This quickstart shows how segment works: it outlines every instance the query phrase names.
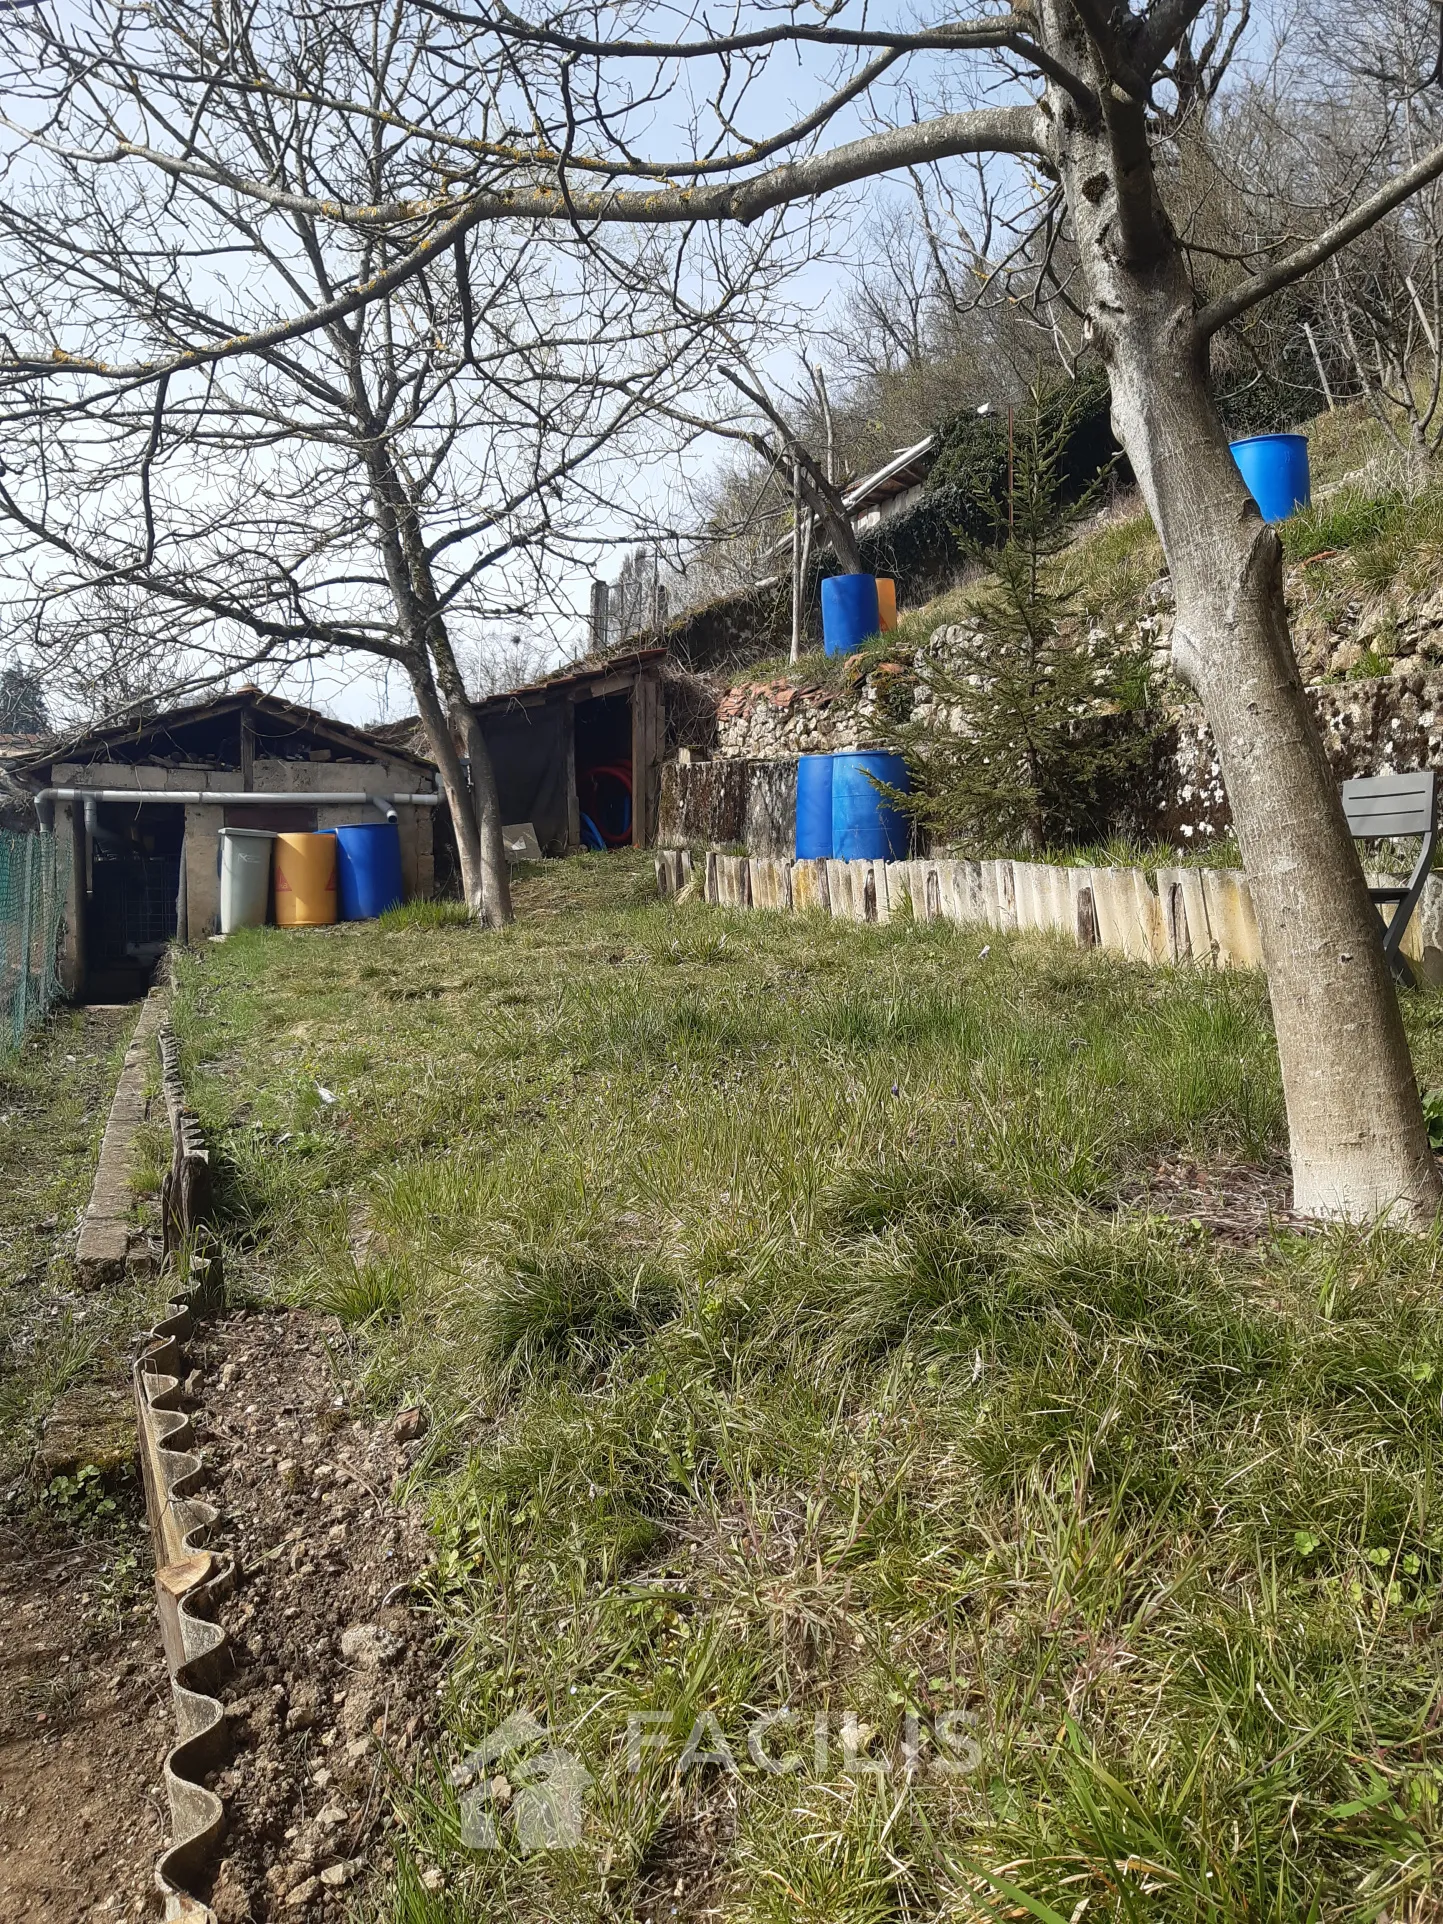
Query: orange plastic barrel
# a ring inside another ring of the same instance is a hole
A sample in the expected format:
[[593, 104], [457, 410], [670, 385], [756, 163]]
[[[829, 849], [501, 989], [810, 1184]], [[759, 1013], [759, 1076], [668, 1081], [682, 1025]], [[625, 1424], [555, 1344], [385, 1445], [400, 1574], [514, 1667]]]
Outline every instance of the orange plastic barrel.
[[334, 924], [337, 919], [337, 842], [334, 833], [282, 833], [275, 836], [274, 878], [276, 923], [282, 927], [301, 927]]
[[876, 577], [879, 613], [879, 633], [888, 633], [897, 627], [896, 597], [895, 580], [891, 578]]

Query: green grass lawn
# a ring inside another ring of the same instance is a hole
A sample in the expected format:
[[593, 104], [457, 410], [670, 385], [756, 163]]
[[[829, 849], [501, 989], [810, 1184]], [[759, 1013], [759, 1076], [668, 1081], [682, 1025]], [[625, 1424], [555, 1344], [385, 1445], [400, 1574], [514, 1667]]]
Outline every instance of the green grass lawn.
[[[1196, 1162], [1208, 1181], [1279, 1166], [1284, 1128], [1263, 986], [1255, 976], [1143, 971], [1042, 939], [659, 906], [646, 862], [592, 856], [522, 881], [515, 928], [483, 935], [434, 912], [320, 934], [253, 932], [180, 959], [178, 1009], [195, 1101], [223, 1150], [237, 1274], [248, 1286], [336, 1311], [350, 1328], [350, 1361], [377, 1413], [421, 1400], [432, 1422], [413, 1492], [431, 1507], [450, 1752], [398, 1796], [407, 1824], [391, 1924], [490, 1919], [858, 1923], [937, 1918], [1422, 1919], [1443, 1835], [1443, 1501], [1432, 1484], [1443, 1431], [1443, 1327], [1435, 1237], [1274, 1230], [1248, 1245], [1128, 1201], [1150, 1170]], [[496, 1850], [464, 1849], [450, 1769], [470, 1743], [526, 1710], [591, 1773], [579, 1846], [530, 1853], [500, 1786]], [[1420, 1070], [1439, 1081], [1443, 1031], [1428, 1002], [1409, 1000]], [[795, 1767], [763, 1769], [747, 1751], [755, 1717], [786, 1712], [758, 1749]]]

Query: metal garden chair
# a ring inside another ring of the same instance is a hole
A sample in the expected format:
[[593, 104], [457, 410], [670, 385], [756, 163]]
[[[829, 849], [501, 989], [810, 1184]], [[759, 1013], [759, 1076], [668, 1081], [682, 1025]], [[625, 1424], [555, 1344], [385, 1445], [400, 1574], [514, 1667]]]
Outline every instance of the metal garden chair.
[[1416, 986], [1416, 976], [1399, 948], [1415, 911], [1433, 863], [1438, 834], [1436, 773], [1431, 769], [1416, 772], [1351, 779], [1342, 784], [1342, 803], [1350, 832], [1356, 840], [1373, 841], [1416, 836], [1422, 837], [1422, 851], [1407, 884], [1369, 887], [1370, 900], [1381, 908], [1390, 902], [1395, 905], [1391, 921], [1385, 921], [1383, 951], [1396, 978], [1410, 986]]

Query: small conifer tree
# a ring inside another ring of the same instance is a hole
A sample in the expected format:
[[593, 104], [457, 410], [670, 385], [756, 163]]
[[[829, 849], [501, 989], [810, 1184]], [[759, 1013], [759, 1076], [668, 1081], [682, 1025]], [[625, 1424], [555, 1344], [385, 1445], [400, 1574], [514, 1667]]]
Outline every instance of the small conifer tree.
[[951, 642], [922, 671], [931, 691], [931, 712], [904, 725], [900, 731], [914, 786], [908, 807], [935, 834], [983, 850], [1058, 848], [1101, 833], [1107, 800], [1141, 775], [1150, 760], [1155, 729], [1147, 703], [1148, 651], [1143, 643], [1102, 630], [1087, 631], [1055, 562], [1106, 479], [1102, 474], [1080, 493], [1064, 498], [1063, 471], [1069, 440], [1086, 394], [1036, 387], [1016, 415], [1011, 439], [1010, 482], [999, 494], [990, 487], [978, 503], [992, 523], [989, 543], [959, 529], [959, 541], [988, 571], [972, 620], [950, 629]]

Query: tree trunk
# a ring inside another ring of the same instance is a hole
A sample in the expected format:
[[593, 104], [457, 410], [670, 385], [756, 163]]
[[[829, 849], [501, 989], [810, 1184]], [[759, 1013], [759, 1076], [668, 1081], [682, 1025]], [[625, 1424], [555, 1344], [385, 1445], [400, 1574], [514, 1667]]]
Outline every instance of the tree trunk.
[[463, 892], [473, 915], [481, 920], [484, 897], [484, 870], [479, 833], [472, 797], [448, 719], [435, 686], [428, 657], [418, 652], [415, 658], [408, 656], [406, 664], [420, 715], [450, 810], [461, 866]]
[[832, 486], [822, 486], [806, 457], [800, 463], [800, 483], [810, 508], [821, 521], [831, 544], [839, 568], [845, 573], [864, 573], [865, 569], [859, 544], [855, 536], [839, 490]]
[[[1364, 1221], [1381, 1214], [1418, 1222], [1436, 1214], [1443, 1195], [1428, 1141], [1396, 996], [1382, 952], [1380, 928], [1292, 651], [1283, 592], [1281, 545], [1242, 484], [1213, 400], [1183, 257], [1153, 182], [1142, 108], [1096, 74], [1104, 115], [1090, 124], [1056, 87], [1048, 95], [1061, 170], [1088, 288], [1092, 337], [1110, 371], [1114, 423], [1165, 549], [1176, 598], [1174, 666], [1199, 695], [1213, 733], [1251, 890], [1267, 972], [1289, 1125], [1295, 1207], [1302, 1213]], [[1093, 57], [1066, 0], [1046, 0], [1052, 41], [1085, 66]]]
[[505, 850], [499, 794], [493, 765], [474, 706], [467, 698], [461, 718], [471, 771], [473, 802], [476, 811], [481, 872], [481, 920], [488, 928], [508, 925], [513, 919], [509, 865]]
[[[412, 641], [407, 667], [450, 806], [468, 905], [484, 926], [505, 926], [513, 918], [498, 792], [489, 751], [449, 641], [414, 503], [393, 463], [389, 447], [378, 432], [366, 451], [380, 546], [399, 622]], [[457, 735], [464, 741], [470, 767], [469, 784], [456, 747]], [[436, 677], [446, 698], [446, 711], [442, 710]]]
[[[485, 927], [502, 927], [513, 921], [509, 869], [502, 831], [503, 826], [494, 766], [476, 711], [469, 697], [440, 615], [433, 615], [430, 628], [431, 651], [446, 700], [452, 729], [460, 736], [469, 760], [471, 781], [470, 806], [474, 813], [480, 895], [472, 906]], [[425, 576], [429, 586], [429, 567]]]

